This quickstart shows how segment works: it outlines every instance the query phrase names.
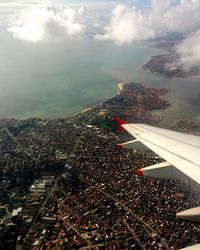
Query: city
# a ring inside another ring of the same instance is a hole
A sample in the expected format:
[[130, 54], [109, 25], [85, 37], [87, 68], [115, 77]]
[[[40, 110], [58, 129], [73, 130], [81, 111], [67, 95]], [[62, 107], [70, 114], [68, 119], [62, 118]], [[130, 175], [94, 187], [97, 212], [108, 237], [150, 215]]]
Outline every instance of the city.
[[[200, 194], [195, 183], [149, 178], [140, 178], [135, 174], [138, 168], [162, 162], [162, 159], [150, 151], [146, 152], [122, 149], [118, 144], [130, 137], [127, 133], [119, 133], [112, 119], [116, 116], [128, 121], [152, 124], [157, 124], [162, 117], [155, 115], [152, 111], [169, 108], [170, 104], [166, 99], [167, 89], [161, 89], [151, 88], [135, 83], [120, 85], [120, 92], [114, 97], [102, 103], [75, 115], [57, 119], [37, 118], [24, 120], [4, 119], [0, 121], [1, 130], [0, 145], [1, 150], [0, 219], [0, 248], [5, 249], [128, 249], [176, 249], [194, 244], [199, 242], [199, 226], [175, 219], [176, 212], [194, 206], [198, 206]], [[190, 121], [178, 121], [173, 129], [198, 134], [199, 127]]]

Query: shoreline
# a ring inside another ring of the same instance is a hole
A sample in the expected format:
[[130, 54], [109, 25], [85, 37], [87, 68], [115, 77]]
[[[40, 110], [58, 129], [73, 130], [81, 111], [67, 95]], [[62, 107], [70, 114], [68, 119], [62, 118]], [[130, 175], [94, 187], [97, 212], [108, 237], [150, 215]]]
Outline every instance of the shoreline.
[[171, 91], [169, 89], [161, 88], [150, 87], [144, 84], [133, 82], [127, 83], [123, 82], [119, 82], [118, 85], [119, 90], [114, 96], [107, 99], [97, 104], [68, 116], [64, 116], [55, 118], [47, 117], [34, 118], [20, 119], [11, 118], [5, 119], [0, 119], [0, 127], [5, 127], [13, 129], [17, 131], [22, 129], [27, 126], [34, 126], [41, 123], [45, 125], [49, 123], [57, 123], [65, 121], [74, 124], [78, 123], [83, 124], [83, 120], [85, 125], [90, 124], [97, 120], [101, 117], [108, 117], [111, 121], [113, 117], [118, 117], [129, 122], [153, 124], [157, 124], [158, 126], [163, 119], [163, 115], [156, 115], [156, 110], [161, 112], [166, 110], [171, 105], [166, 95]]
[[[169, 49], [162, 47], [160, 47], [158, 43], [157, 45], [153, 45], [149, 47], [151, 47], [161, 50], [166, 53], [163, 54], [161, 53], [154, 55], [152, 55], [141, 67], [141, 69], [145, 72], [149, 72], [153, 74], [167, 77], [172, 78], [192, 79], [200, 79], [200, 74], [199, 70], [195, 67], [195, 68], [190, 70], [190, 72], [185, 71], [185, 69], [180, 65], [173, 64], [173, 51]], [[192, 72], [194, 71], [199, 72], [196, 74]], [[168, 68], [165, 66], [169, 64]]]
[[[98, 108], [91, 108], [70, 119], [39, 120], [8, 121], [1, 127], [2, 135], [0, 146], [2, 150], [1, 159], [7, 163], [0, 166], [7, 175], [3, 176], [2, 189], [10, 195], [2, 200], [2, 204], [6, 209], [9, 203], [12, 210], [3, 215], [2, 223], [4, 227], [4, 234], [9, 241], [9, 245], [24, 247], [35, 247], [35, 241], [40, 248], [57, 247], [57, 243], [62, 241], [66, 249], [76, 248], [78, 249], [88, 247], [88, 243], [85, 239], [86, 232], [94, 237], [101, 236], [100, 243], [103, 248], [107, 248], [109, 243], [111, 248], [124, 249], [132, 245], [132, 241], [127, 243], [126, 239], [130, 236], [130, 230], [126, 227], [117, 226], [119, 221], [128, 219], [128, 223], [141, 235], [141, 231], [145, 237], [140, 238], [141, 242], [136, 240], [134, 244], [137, 249], [144, 248], [149, 249], [149, 242], [155, 242], [155, 232], [149, 233], [150, 226], [146, 227], [147, 223], [154, 225], [153, 217], [149, 217], [149, 210], [141, 212], [145, 206], [140, 202], [142, 197], [146, 197], [147, 191], [155, 190], [149, 202], [156, 196], [160, 202], [158, 191], [160, 183], [153, 181], [141, 184], [134, 172], [140, 167], [155, 164], [161, 161], [154, 153], [141, 151], [129, 154], [118, 145], [122, 141], [133, 140], [131, 135], [118, 133], [116, 124], [112, 124], [115, 115], [130, 122], [137, 122], [151, 124], [157, 124], [156, 117], [151, 114], [154, 109], [160, 110], [167, 108], [169, 103], [164, 97], [169, 90], [148, 87], [137, 83], [120, 84], [121, 93], [106, 101]], [[11, 215], [17, 210], [20, 214], [16, 221], [18, 227], [10, 227]], [[139, 209], [132, 208], [133, 200], [133, 184], [135, 189], [140, 191], [141, 196], [134, 198]], [[108, 241], [108, 229], [116, 227], [114, 232], [116, 236], [123, 235], [117, 242], [112, 234]], [[162, 244], [167, 247], [168, 241], [159, 235], [157, 241], [158, 249]], [[176, 190], [171, 195], [173, 199], [177, 189], [173, 187], [173, 182], [167, 182], [165, 189]], [[167, 205], [165, 209], [167, 214], [169, 213], [169, 226], [172, 219], [171, 214], [172, 209]], [[83, 242], [77, 241], [79, 234], [75, 237], [78, 231], [84, 238]], [[191, 126], [194, 124], [178, 123], [177, 127]], [[95, 247], [97, 242], [91, 241], [90, 247]], [[12, 238], [12, 232], [16, 232], [16, 237]], [[5, 250], [7, 242], [2, 241]], [[20, 235], [22, 242], [16, 241]], [[184, 203], [188, 202], [182, 195]], [[131, 210], [133, 216], [128, 216]], [[133, 227], [137, 222], [137, 229]], [[73, 225], [74, 232], [69, 225]], [[161, 233], [159, 227], [156, 232]], [[174, 201], [175, 208], [178, 202]], [[165, 197], [161, 205], [165, 203]], [[155, 219], [159, 218], [156, 213]], [[170, 228], [166, 227], [167, 233]], [[167, 222], [165, 217], [163, 223]], [[173, 227], [170, 232], [174, 232]]]
[[77, 112], [70, 115], [64, 115], [61, 117], [34, 117], [24, 118], [6, 117], [5, 115], [1, 115], [5, 117], [2, 117], [2, 119], [0, 114], [0, 121], [3, 120], [13, 120], [22, 121], [30, 119], [48, 119], [52, 120], [62, 118], [71, 118], [85, 113], [102, 105], [106, 102], [113, 98], [114, 98], [118, 95], [123, 91], [125, 86], [131, 83], [121, 82], [120, 82], [116, 85], [118, 86], [118, 90], [114, 95], [110, 97], [105, 100], [101, 101], [101, 102], [91, 106], [87, 108]]
[[91, 111], [93, 109], [98, 107], [102, 105], [106, 102], [113, 98], [114, 98], [118, 95], [120, 95], [120, 93], [124, 90], [125, 86], [131, 84], [129, 83], [124, 82], [120, 82], [116, 85], [118, 86], [118, 91], [114, 96], [110, 97], [103, 101], [90, 107], [80, 111], [68, 116], [64, 116], [65, 118], [69, 118], [74, 116], [86, 113], [87, 111]]

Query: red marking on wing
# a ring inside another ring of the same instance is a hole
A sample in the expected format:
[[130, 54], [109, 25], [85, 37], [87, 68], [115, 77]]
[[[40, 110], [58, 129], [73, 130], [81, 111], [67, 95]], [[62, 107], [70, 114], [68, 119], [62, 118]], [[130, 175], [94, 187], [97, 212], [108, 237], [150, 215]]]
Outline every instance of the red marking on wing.
[[128, 124], [128, 122], [122, 120], [116, 117], [114, 117], [113, 120], [117, 123], [118, 127], [118, 132], [123, 132], [125, 129], [121, 126], [124, 124]]
[[118, 149], [123, 149], [123, 145], [121, 144], [117, 144]]
[[137, 176], [141, 177], [145, 175], [144, 174], [142, 170], [143, 169], [138, 169], [137, 172]]

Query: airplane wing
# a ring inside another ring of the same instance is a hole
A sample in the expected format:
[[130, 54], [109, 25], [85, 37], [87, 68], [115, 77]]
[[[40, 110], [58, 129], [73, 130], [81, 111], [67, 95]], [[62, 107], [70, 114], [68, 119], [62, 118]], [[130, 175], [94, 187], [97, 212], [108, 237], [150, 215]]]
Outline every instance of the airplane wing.
[[137, 139], [126, 143], [121, 144], [122, 147], [136, 149], [141, 148], [141, 143], [153, 151], [165, 160], [165, 162], [157, 164], [144, 168], [138, 170], [137, 173], [140, 176], [149, 176], [161, 178], [172, 179], [184, 179], [190, 178], [200, 184], [200, 137], [155, 127], [143, 124], [132, 124], [124, 123], [120, 119], [121, 123], [117, 123], [126, 130]]
[[[119, 144], [119, 147], [123, 147], [129, 149], [141, 149], [144, 144], [143, 149], [150, 149], [153, 151], [165, 160], [165, 162], [160, 163], [143, 168], [137, 170], [137, 176], [147, 176], [168, 179], [191, 179], [195, 181], [200, 185], [200, 137], [182, 133], [164, 129], [151, 126], [143, 124], [130, 124], [121, 120], [114, 118], [114, 120], [123, 128], [118, 131], [127, 130], [136, 139], [125, 143]], [[200, 207], [197, 207], [180, 212], [176, 214], [177, 218], [189, 221], [200, 223]]]
[[200, 244], [198, 244], [196, 245], [187, 247], [181, 250], [199, 250], [200, 248]]

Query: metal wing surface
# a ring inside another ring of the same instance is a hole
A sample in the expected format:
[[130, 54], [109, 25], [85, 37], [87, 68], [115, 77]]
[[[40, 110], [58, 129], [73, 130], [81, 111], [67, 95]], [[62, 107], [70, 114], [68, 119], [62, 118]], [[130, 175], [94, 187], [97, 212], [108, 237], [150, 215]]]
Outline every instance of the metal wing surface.
[[[157, 154], [161, 157], [167, 161], [164, 163], [158, 164], [142, 169], [144, 175], [151, 176], [166, 178], [170, 178], [174, 176], [182, 179], [186, 177], [189, 177], [195, 181], [200, 184], [200, 137], [182, 133], [168, 130], [147, 125], [143, 124], [122, 124], [121, 126], [137, 139], [131, 142], [131, 148], [135, 149], [134, 148], [134, 144], [136, 145], [138, 141], [139, 141]], [[129, 147], [130, 149], [130, 142]]]

